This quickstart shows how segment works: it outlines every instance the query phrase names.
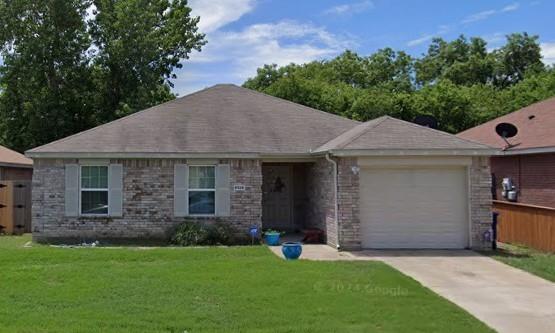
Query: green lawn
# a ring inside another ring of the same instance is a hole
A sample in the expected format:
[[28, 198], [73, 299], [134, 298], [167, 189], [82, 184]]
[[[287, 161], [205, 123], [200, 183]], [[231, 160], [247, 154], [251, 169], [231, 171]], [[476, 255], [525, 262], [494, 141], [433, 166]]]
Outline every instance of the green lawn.
[[505, 263], [520, 269], [524, 270], [548, 280], [555, 282], [555, 253], [547, 253], [524, 247], [506, 244], [500, 244], [500, 248], [495, 252], [487, 253], [492, 257]]
[[23, 248], [29, 237], [0, 237], [0, 332], [9, 332], [292, 332], [492, 332], [485, 325], [456, 306], [426, 289], [418, 283], [381, 262], [321, 262], [299, 261], [287, 262], [276, 257], [266, 247], [198, 248], [164, 248], [150, 249], [128, 248], [56, 248], [35, 245], [31, 248]]

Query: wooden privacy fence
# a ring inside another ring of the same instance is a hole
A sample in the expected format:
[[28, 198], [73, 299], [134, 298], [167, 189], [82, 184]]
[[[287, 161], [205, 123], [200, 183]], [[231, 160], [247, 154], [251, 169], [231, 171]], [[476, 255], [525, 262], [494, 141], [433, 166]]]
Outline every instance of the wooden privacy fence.
[[21, 234], [25, 232], [31, 232], [31, 181], [0, 181], [0, 233], [11, 234]]
[[555, 251], [555, 208], [544, 207], [518, 203], [514, 203], [494, 200], [493, 205], [494, 211], [499, 213], [498, 231], [497, 236], [499, 241], [508, 243], [521, 244], [540, 250], [547, 251]]

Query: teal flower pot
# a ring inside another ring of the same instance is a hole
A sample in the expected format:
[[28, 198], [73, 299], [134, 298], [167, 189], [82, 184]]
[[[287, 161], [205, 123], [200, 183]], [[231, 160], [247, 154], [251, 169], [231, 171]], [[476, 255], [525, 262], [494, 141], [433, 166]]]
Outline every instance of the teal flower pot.
[[286, 242], [282, 244], [282, 252], [284, 256], [287, 260], [294, 260], [299, 258], [302, 252], [302, 247], [301, 243], [297, 242]]
[[266, 244], [270, 246], [278, 246], [280, 242], [280, 233], [265, 233], [265, 236], [264, 234]]

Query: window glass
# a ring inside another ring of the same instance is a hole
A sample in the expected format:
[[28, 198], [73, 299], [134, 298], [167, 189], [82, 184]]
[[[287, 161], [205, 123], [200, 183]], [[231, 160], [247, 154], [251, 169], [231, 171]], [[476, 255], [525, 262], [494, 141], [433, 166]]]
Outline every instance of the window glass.
[[108, 214], [108, 191], [83, 191], [81, 198], [81, 214]]
[[189, 189], [215, 189], [215, 167], [211, 166], [189, 166]]
[[202, 214], [210, 215], [215, 213], [215, 191], [189, 191], [189, 214], [194, 215], [204, 215]]
[[82, 188], [87, 188], [91, 189], [98, 188], [102, 188], [107, 189], [108, 185], [108, 166], [82, 166], [81, 171], [81, 184]]
[[189, 215], [211, 215], [215, 214], [215, 166], [190, 166], [189, 169]]
[[94, 215], [104, 215], [108, 214], [108, 166], [81, 166], [81, 214]]

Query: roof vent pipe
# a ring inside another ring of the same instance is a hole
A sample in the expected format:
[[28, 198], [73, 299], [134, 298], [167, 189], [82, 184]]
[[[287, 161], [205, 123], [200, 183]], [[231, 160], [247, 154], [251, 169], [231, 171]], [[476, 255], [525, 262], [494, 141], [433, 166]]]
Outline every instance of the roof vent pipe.
[[325, 156], [326, 160], [331, 163], [333, 167], [334, 185], [334, 220], [336, 228], [336, 248], [340, 250], [340, 234], [338, 218], [338, 181], [337, 162], [330, 158], [330, 154], [328, 152]]

